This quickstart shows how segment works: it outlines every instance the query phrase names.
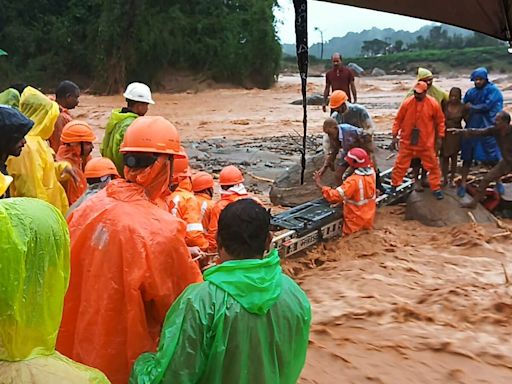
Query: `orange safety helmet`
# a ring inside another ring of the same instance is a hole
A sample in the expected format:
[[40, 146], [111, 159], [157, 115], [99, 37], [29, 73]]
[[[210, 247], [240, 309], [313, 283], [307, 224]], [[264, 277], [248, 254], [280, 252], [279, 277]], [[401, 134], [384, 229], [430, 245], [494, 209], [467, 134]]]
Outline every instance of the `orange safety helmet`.
[[160, 116], [143, 116], [135, 119], [126, 131], [123, 142], [120, 148], [120, 153], [129, 153], [133, 152], [144, 153], [157, 153], [173, 155], [177, 158], [182, 158], [186, 155], [180, 151], [180, 139], [177, 130], [172, 123]]
[[174, 159], [173, 174], [173, 180], [175, 180], [179, 177], [189, 177], [192, 175], [191, 172], [189, 165], [189, 159], [184, 148], [180, 146], [180, 153], [184, 154], [184, 157]]
[[330, 102], [329, 105], [331, 109], [335, 109], [339, 107], [343, 104], [348, 100], [348, 96], [347, 95], [344, 91], [340, 90], [335, 90], [332, 94], [330, 98]]
[[67, 144], [72, 143], [89, 142], [93, 142], [97, 139], [92, 129], [87, 122], [79, 120], [72, 120], [65, 125], [62, 132], [61, 137], [61, 142]]
[[116, 168], [113, 162], [109, 158], [103, 157], [96, 157], [98, 158], [93, 158], [87, 162], [84, 170], [84, 174], [87, 179], [94, 178], [99, 178], [112, 175], [118, 177], [120, 177]]
[[209, 173], [202, 171], [201, 171], [192, 176], [192, 188], [193, 192], [197, 192], [205, 190], [214, 187], [214, 181], [213, 177]]
[[345, 157], [345, 160], [351, 167], [356, 168], [370, 167], [371, 163], [370, 158], [368, 154], [364, 149], [360, 148], [352, 148]]
[[236, 167], [232, 165], [228, 166], [227, 166], [221, 170], [219, 177], [219, 183], [221, 186], [226, 185], [235, 185], [244, 182], [244, 178], [242, 172]]

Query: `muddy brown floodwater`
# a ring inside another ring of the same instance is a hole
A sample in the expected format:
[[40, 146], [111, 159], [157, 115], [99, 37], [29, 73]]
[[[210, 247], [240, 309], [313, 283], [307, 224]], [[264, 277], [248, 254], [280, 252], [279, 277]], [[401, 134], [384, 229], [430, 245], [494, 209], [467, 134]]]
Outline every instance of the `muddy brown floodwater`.
[[[310, 298], [313, 310], [313, 322], [307, 361], [299, 383], [512, 383], [512, 286], [508, 279], [512, 279], [512, 237], [508, 231], [492, 225], [481, 226], [467, 225], [445, 228], [431, 228], [403, 220], [403, 206], [385, 208], [379, 211], [375, 230], [321, 245], [300, 257], [283, 261], [285, 270], [299, 282]], [[208, 142], [221, 153], [225, 162], [240, 160], [240, 152], [230, 158], [231, 149], [242, 141], [250, 156], [244, 158], [245, 170], [249, 172], [269, 167], [279, 168], [280, 159], [288, 165], [293, 157], [289, 142], [296, 133], [302, 131], [302, 107], [288, 104], [300, 97], [299, 77], [286, 76], [271, 90], [212, 89], [196, 92], [154, 95], [157, 104], [150, 107], [150, 115], [163, 115], [175, 124], [188, 148], [208, 148]], [[381, 133], [390, 132], [394, 114], [405, 93], [414, 82], [412, 76], [387, 76], [379, 78], [357, 78], [359, 102], [367, 106]], [[73, 116], [89, 121], [101, 140], [110, 109], [124, 105], [124, 98], [83, 95]], [[444, 89], [459, 85], [465, 92], [471, 85], [465, 73], [435, 80]], [[317, 105], [308, 108], [310, 134], [319, 134], [325, 115]], [[255, 152], [263, 153], [261, 138], [272, 136], [272, 158], [255, 159], [248, 148], [252, 139], [257, 145]], [[512, 98], [512, 77], [500, 75], [496, 82], [504, 92], [506, 106]], [[324, 85], [322, 78], [310, 78], [307, 91], [321, 93]], [[279, 157], [279, 136], [283, 136], [283, 155]], [[194, 164], [199, 169], [202, 163], [198, 160]]]

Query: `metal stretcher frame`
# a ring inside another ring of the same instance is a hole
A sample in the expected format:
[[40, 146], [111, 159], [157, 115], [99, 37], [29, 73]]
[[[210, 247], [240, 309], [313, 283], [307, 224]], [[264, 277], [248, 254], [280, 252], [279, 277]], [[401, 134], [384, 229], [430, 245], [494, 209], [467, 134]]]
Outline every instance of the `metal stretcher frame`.
[[[342, 210], [339, 206], [333, 207], [325, 199], [318, 199], [298, 206], [274, 216], [271, 221], [271, 226], [274, 231], [285, 231], [276, 235], [272, 241], [271, 249], [278, 249], [279, 253], [281, 257], [288, 257], [306, 249], [320, 242], [340, 236], [343, 224]], [[390, 205], [402, 199], [413, 190], [414, 182], [411, 178], [406, 177], [398, 188], [396, 193], [392, 195], [386, 193], [379, 196], [376, 201], [378, 207]], [[380, 173], [382, 185], [388, 190], [391, 186], [391, 178], [392, 168]]]

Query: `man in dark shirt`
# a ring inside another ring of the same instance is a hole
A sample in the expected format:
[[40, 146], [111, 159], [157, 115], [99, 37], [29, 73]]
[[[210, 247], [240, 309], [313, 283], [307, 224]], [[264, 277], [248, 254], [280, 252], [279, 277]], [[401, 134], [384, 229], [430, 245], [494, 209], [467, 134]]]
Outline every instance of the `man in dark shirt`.
[[9, 197], [9, 185], [12, 181], [12, 178], [8, 176], [6, 164], [6, 161], [9, 156], [19, 157], [25, 143], [25, 136], [30, 130], [34, 123], [24, 115], [16, 109], [5, 105], [0, 105], [0, 174], [0, 198], [5, 197]]
[[357, 93], [354, 81], [354, 76], [351, 70], [347, 67], [343, 65], [342, 56], [338, 53], [334, 53], [331, 58], [333, 66], [331, 70], [326, 73], [326, 83], [324, 91], [324, 97], [322, 107], [324, 113], [326, 110], [327, 100], [331, 91], [340, 90], [344, 91], [347, 94], [349, 102], [357, 103]]
[[504, 111], [502, 111], [497, 114], [495, 122], [495, 126], [482, 129], [449, 129], [448, 134], [462, 134], [464, 138], [477, 137], [494, 137], [497, 143], [503, 159], [485, 175], [478, 186], [477, 191], [472, 200], [461, 205], [466, 208], [475, 208], [478, 202], [484, 197], [487, 186], [493, 181], [499, 182], [500, 178], [512, 171], [512, 136], [511, 115]]

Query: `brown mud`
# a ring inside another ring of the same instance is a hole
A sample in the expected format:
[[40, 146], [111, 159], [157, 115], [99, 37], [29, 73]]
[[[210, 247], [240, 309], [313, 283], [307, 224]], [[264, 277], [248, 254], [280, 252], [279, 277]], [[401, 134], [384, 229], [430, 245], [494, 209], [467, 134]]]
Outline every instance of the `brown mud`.
[[[300, 383], [512, 383], [512, 286], [506, 279], [512, 279], [512, 235], [492, 224], [481, 225], [469, 224], [439, 228], [426, 227], [415, 221], [404, 221], [404, 207], [396, 206], [379, 210], [375, 230], [322, 244], [299, 258], [284, 260], [284, 269], [299, 282], [310, 298], [313, 310], [313, 320], [308, 357]], [[300, 134], [302, 130], [302, 107], [289, 104], [300, 97], [300, 82], [298, 76], [283, 76], [271, 90], [221, 89], [200, 90], [193, 88], [177, 94], [154, 94], [156, 105], [150, 107], [149, 115], [163, 115], [175, 124], [191, 156], [192, 165], [196, 170], [205, 169], [215, 174], [226, 164], [234, 163], [245, 169], [250, 189], [261, 196], [266, 195], [272, 181], [284, 170], [299, 161]], [[377, 126], [377, 133], [389, 134], [395, 113], [406, 92], [414, 83], [414, 77], [402, 75], [357, 79], [359, 102], [367, 107]], [[102, 97], [82, 95], [79, 106], [72, 114], [91, 123], [100, 141], [111, 109], [125, 105], [122, 96]], [[327, 116], [319, 106], [308, 106], [308, 155], [313, 156], [321, 151], [320, 133], [323, 120]], [[447, 90], [453, 86], [461, 87], [463, 92], [472, 85], [466, 73], [436, 80], [436, 84]], [[308, 93], [323, 93], [323, 78], [309, 78]], [[511, 89], [512, 79], [502, 75], [497, 82], [501, 89]], [[512, 89], [504, 92], [506, 106], [512, 100]]]

